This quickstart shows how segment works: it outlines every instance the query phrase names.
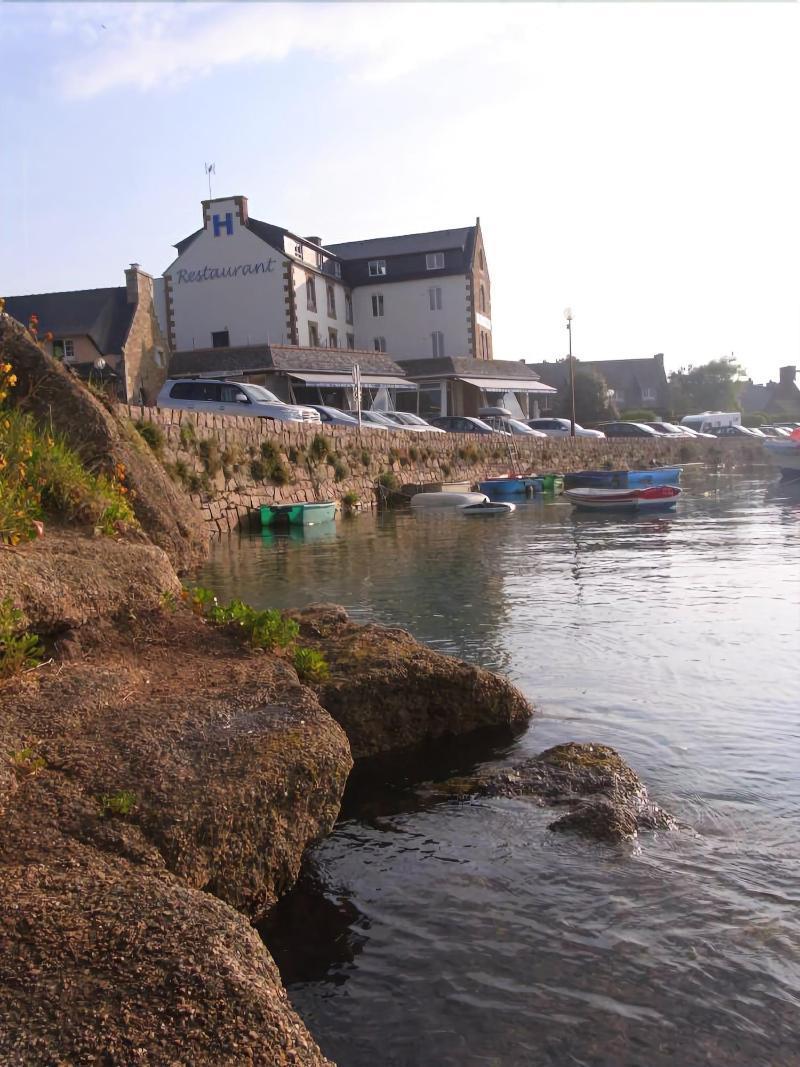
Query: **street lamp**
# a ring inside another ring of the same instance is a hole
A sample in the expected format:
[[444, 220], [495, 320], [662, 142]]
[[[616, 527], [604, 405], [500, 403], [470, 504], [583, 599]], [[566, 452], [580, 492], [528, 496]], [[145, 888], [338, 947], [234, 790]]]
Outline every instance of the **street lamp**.
[[571, 402], [570, 436], [575, 438], [575, 394], [574, 363], [572, 353], [571, 330], [571, 324], [573, 316], [572, 309], [569, 307], [564, 310], [564, 316], [566, 320], [569, 337], [569, 362], [570, 380]]

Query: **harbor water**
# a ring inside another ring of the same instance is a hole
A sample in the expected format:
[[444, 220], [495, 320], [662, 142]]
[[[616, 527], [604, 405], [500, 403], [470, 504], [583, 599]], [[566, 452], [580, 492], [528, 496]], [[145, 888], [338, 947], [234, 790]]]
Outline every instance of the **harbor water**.
[[[334, 834], [313, 849], [302, 885], [265, 933], [295, 1006], [326, 1054], [343, 1067], [572, 1067], [791, 1067], [800, 1061], [800, 490], [767, 477], [699, 476], [688, 479], [676, 513], [640, 516], [576, 513], [560, 498], [526, 501], [509, 517], [464, 518], [455, 512], [366, 514], [318, 527], [237, 537], [219, 543], [200, 581], [225, 598], [238, 596], [258, 606], [297, 606], [315, 601], [341, 602], [355, 619], [403, 626], [429, 646], [504, 673], [536, 704], [537, 714], [525, 733], [503, 749], [447, 750], [426, 767], [409, 768], [352, 791]], [[433, 801], [415, 780], [523, 757], [568, 739], [611, 744], [639, 771], [655, 801], [679, 818], [676, 832], [642, 836], [634, 846], [613, 847], [547, 831], [554, 813], [529, 800]]]

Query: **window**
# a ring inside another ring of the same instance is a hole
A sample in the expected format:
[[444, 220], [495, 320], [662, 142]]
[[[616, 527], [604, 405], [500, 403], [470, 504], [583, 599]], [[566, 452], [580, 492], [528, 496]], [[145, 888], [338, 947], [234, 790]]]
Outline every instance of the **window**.
[[372, 311], [373, 317], [382, 317], [384, 314], [384, 298], [382, 294], [372, 295]]
[[429, 302], [430, 310], [442, 310], [442, 289], [439, 287], [433, 287], [428, 290], [429, 294]]
[[308, 325], [309, 345], [312, 347], [319, 347], [319, 335], [317, 322], [309, 322]]
[[154, 360], [157, 367], [162, 368], [165, 366], [164, 353], [163, 349], [157, 348], [155, 351]]
[[346, 335], [347, 339], [347, 348], [351, 350], [355, 350], [355, 338], [353, 333], [349, 333]]
[[310, 274], [306, 274], [307, 310], [316, 312], [317, 308], [316, 291], [315, 277]]
[[301, 243], [296, 243], [294, 246], [294, 252], [295, 256], [301, 260], [303, 260], [303, 247]]
[[317, 267], [321, 269], [323, 265], [324, 260], [323, 259], [323, 254], [317, 250], [315, 253], [315, 260]]
[[479, 307], [481, 312], [485, 313], [486, 309], [485, 289], [483, 285], [480, 285], [479, 294]]
[[443, 269], [445, 264], [443, 252], [438, 252], [434, 253], [430, 253], [426, 255], [426, 270]]
[[341, 265], [338, 261], [333, 261], [333, 273], [335, 277], [340, 279], [342, 274]]
[[69, 363], [75, 361], [74, 341], [71, 339], [58, 339], [53, 342], [53, 356], [57, 359], [61, 359], [65, 362]]
[[385, 275], [387, 273], [385, 260], [370, 260], [368, 264], [369, 275], [372, 277]]
[[181, 399], [204, 402], [220, 402], [220, 383], [191, 381], [192, 382], [180, 382], [173, 386], [169, 396], [174, 399]]
[[229, 331], [227, 330], [212, 332], [211, 336], [212, 340], [212, 347], [214, 348], [229, 347]]
[[385, 337], [375, 337], [373, 340], [373, 346], [375, 351], [384, 352], [386, 351], [386, 341]]
[[444, 357], [444, 336], [442, 331], [435, 331], [431, 334], [432, 344], [432, 354], [434, 358], [440, 357]]
[[329, 328], [328, 333], [328, 343], [330, 348], [338, 348], [338, 334], [337, 330], [333, 328]]
[[656, 394], [654, 388], [643, 388], [642, 391], [642, 397], [643, 401], [654, 401], [656, 398]]
[[350, 293], [345, 293], [345, 304], [346, 322], [352, 324], [353, 322], [353, 308], [352, 297]]
[[220, 398], [222, 403], [243, 403], [241, 404], [251, 403], [245, 392], [237, 386], [226, 383], [221, 384], [221, 385], [221, 394]]
[[328, 316], [334, 318], [336, 317], [336, 311], [335, 290], [333, 285], [329, 284], [326, 286], [327, 302], [327, 308]]
[[485, 332], [481, 331], [480, 338], [481, 336], [481, 350], [483, 359], [487, 360], [489, 359], [489, 355], [488, 336]]

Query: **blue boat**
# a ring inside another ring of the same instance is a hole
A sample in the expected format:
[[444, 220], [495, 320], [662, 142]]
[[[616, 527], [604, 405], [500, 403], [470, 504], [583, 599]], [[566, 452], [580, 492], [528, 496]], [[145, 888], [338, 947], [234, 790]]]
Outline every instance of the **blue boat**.
[[492, 499], [499, 496], [518, 495], [526, 495], [536, 491], [537, 485], [541, 480], [534, 477], [522, 476], [507, 476], [487, 479], [479, 483], [479, 491]]
[[564, 474], [564, 480], [566, 489], [579, 488], [597, 488], [624, 489], [645, 488], [651, 485], [678, 485], [683, 468], [678, 466], [663, 466], [640, 470], [589, 470]]

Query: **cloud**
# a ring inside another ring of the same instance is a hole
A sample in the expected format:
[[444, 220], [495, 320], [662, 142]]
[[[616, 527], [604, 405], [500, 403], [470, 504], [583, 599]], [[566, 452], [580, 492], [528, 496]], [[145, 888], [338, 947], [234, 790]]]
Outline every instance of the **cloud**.
[[472, 4], [310, 4], [174, 5], [147, 4], [79, 5], [55, 10], [50, 31], [72, 39], [70, 57], [58, 66], [58, 82], [70, 98], [87, 98], [118, 89], [133, 88], [143, 91], [179, 84], [234, 65], [280, 62], [296, 52], [347, 64], [350, 78], [375, 83], [396, 80], [432, 63], [444, 64], [455, 54], [499, 44], [520, 19], [514, 5], [490, 6], [491, 18], [487, 18], [487, 6]]

